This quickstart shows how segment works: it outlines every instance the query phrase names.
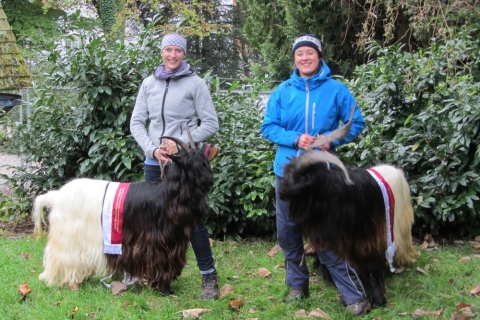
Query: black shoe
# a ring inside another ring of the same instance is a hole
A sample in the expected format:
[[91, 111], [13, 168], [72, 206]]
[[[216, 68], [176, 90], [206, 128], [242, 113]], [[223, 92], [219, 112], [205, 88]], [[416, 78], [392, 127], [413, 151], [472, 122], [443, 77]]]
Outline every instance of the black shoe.
[[284, 301], [286, 303], [290, 303], [295, 301], [299, 301], [309, 296], [309, 288], [302, 290], [291, 289], [291, 290], [285, 298]]
[[208, 274], [204, 274], [202, 277], [202, 298], [207, 299], [218, 299], [219, 297], [218, 282], [217, 278], [216, 271], [212, 271], [214, 272]]

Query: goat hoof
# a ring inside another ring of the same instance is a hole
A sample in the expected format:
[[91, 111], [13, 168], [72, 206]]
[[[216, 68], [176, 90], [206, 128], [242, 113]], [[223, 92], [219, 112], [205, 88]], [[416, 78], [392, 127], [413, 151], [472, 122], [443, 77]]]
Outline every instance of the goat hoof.
[[171, 295], [175, 293], [171, 288], [170, 285], [167, 285], [162, 288], [157, 288], [157, 292], [158, 291], [163, 295], [168, 296], [166, 295]]

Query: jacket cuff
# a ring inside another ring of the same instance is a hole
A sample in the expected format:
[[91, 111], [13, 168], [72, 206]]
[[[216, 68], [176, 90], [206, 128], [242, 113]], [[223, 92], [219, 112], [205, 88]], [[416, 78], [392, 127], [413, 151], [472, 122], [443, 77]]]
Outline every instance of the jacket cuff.
[[298, 149], [299, 149], [298, 144], [299, 140], [301, 136], [301, 134], [297, 134], [293, 142], [293, 148]]

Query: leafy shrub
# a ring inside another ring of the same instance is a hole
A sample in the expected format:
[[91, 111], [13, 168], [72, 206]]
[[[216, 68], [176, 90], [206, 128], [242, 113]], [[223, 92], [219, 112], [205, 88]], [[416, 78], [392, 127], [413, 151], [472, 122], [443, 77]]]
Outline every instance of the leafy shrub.
[[[75, 47], [67, 48], [57, 47], [49, 57], [54, 66], [46, 75], [46, 82], [37, 89], [38, 96], [30, 123], [16, 126], [13, 135], [19, 137], [12, 142], [22, 149], [27, 161], [36, 164], [36, 169], [30, 172], [28, 168], [18, 168], [13, 177], [6, 177], [12, 186], [20, 202], [28, 201], [29, 205], [24, 206], [28, 212], [31, 207], [31, 198], [40, 193], [53, 188], [57, 188], [67, 180], [77, 177], [87, 177], [110, 180], [133, 181], [141, 179], [143, 175], [143, 153], [129, 132], [129, 121], [138, 87], [142, 79], [153, 70], [153, 66], [159, 63], [159, 56], [152, 48], [158, 48], [158, 41], [151, 32], [146, 31], [135, 46], [131, 45], [124, 47], [119, 45], [106, 47], [104, 39], [94, 37], [91, 42]], [[81, 39], [86, 40], [87, 35], [77, 34]]]
[[360, 102], [367, 121], [367, 127], [358, 145], [348, 151], [345, 158], [355, 159], [362, 166], [374, 165], [380, 162], [393, 164], [405, 170], [411, 188], [417, 220], [416, 227], [428, 232], [437, 231], [450, 234], [473, 235], [480, 230], [479, 212], [480, 208], [479, 194], [480, 190], [478, 167], [480, 160], [479, 136], [480, 118], [480, 85], [472, 75], [478, 71], [476, 60], [478, 56], [479, 41], [469, 33], [458, 32], [453, 40], [442, 43], [433, 43], [430, 48], [409, 54], [404, 52], [400, 46], [383, 48], [372, 42], [369, 53], [376, 58], [367, 64], [356, 68], [355, 77], [349, 84]]
[[[212, 163], [215, 181], [213, 190], [210, 196], [211, 212], [206, 222], [207, 227], [215, 236], [225, 236], [237, 238], [245, 234], [272, 234], [275, 228], [274, 217], [274, 201], [275, 197], [274, 184], [274, 176], [272, 170], [274, 151], [273, 145], [262, 137], [260, 130], [264, 110], [259, 97], [259, 93], [264, 84], [252, 80], [248, 85], [242, 85], [237, 81], [230, 84], [226, 83], [221, 84], [229, 88], [224, 91], [218, 91], [213, 94], [213, 98], [220, 124], [220, 131], [210, 140], [221, 148], [219, 155]], [[215, 86], [219, 85], [216, 80], [212, 80]]]

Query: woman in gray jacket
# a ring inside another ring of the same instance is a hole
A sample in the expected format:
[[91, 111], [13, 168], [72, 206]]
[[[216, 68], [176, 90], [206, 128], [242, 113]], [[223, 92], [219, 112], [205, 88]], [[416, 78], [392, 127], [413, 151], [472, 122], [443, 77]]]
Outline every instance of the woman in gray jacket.
[[[156, 68], [153, 74], [143, 80], [137, 96], [131, 119], [130, 128], [132, 135], [143, 150], [145, 154], [144, 172], [146, 181], [160, 181], [161, 172], [159, 162], [167, 165], [169, 160], [164, 154], [177, 152], [176, 145], [172, 140], [159, 141], [159, 137], [164, 136], [177, 137], [189, 145], [189, 140], [185, 126], [188, 125], [194, 142], [201, 143], [215, 134], [219, 128], [218, 120], [211, 96], [205, 81], [196, 74], [195, 67], [184, 61], [186, 50], [186, 39], [178, 33], [168, 33], [162, 39], [161, 46], [162, 64]], [[208, 232], [203, 223], [196, 231], [191, 234], [191, 242], [202, 277], [202, 297], [207, 299], [218, 298], [219, 294], [216, 272], [214, 266], [214, 261], [210, 246]], [[168, 170], [168, 165], [164, 168]]]

